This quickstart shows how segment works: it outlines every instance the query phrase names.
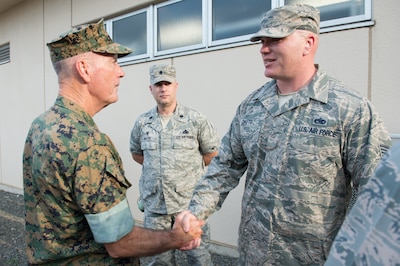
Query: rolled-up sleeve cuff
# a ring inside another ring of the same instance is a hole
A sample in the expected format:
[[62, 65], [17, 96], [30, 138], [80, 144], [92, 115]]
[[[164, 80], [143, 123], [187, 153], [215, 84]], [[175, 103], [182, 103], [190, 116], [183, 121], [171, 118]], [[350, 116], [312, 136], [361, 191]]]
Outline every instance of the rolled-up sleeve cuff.
[[97, 243], [109, 243], [116, 242], [124, 236], [128, 234], [133, 228], [135, 224], [134, 220], [131, 213], [128, 203], [126, 199], [125, 199], [108, 211], [96, 214], [85, 214], [85, 216], [91, 229], [94, 238]]

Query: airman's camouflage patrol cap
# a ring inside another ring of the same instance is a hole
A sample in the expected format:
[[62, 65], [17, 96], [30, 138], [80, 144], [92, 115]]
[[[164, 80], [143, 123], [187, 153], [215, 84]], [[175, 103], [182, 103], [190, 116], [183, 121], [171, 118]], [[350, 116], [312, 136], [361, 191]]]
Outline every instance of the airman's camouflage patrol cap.
[[319, 28], [320, 17], [320, 13], [318, 9], [309, 5], [301, 4], [295, 4], [276, 8], [269, 11], [264, 14], [261, 24], [261, 29], [250, 38], [250, 41], [254, 42], [259, 41], [262, 37], [277, 38], [283, 38], [288, 36], [296, 30], [305, 30], [310, 31], [316, 34], [319, 34], [320, 26]]
[[47, 44], [50, 51], [52, 63], [87, 52], [92, 52], [104, 54], [116, 54], [120, 57], [127, 55], [133, 51], [129, 48], [117, 43], [114, 43], [104, 28], [103, 19], [102, 19], [97, 23], [76, 26], [56, 39]]
[[150, 83], [153, 85], [159, 82], [164, 81], [171, 82], [169, 83], [175, 82], [176, 72], [175, 67], [172, 65], [154, 65], [150, 67]]

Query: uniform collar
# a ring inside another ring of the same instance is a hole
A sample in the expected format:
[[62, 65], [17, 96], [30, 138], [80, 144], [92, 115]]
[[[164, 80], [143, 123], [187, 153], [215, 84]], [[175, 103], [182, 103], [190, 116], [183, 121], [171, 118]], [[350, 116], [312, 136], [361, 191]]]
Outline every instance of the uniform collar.
[[[186, 108], [178, 102], [174, 112], [171, 118], [172, 119], [183, 122], [187, 121], [188, 117]], [[152, 123], [156, 120], [154, 119], [159, 116], [158, 112], [157, 111], [157, 106], [151, 110], [147, 120], [148, 123]]]
[[77, 103], [63, 96], [59, 96], [56, 98], [55, 105], [56, 105], [69, 110], [73, 112], [82, 117], [85, 122], [86, 122], [90, 125], [96, 127], [96, 125], [92, 117]]
[[297, 107], [301, 105], [309, 103], [311, 99], [317, 101], [324, 103], [327, 103], [328, 99], [329, 85], [329, 77], [324, 70], [320, 69], [318, 65], [315, 65], [317, 70], [310, 82], [296, 93], [290, 101], [291, 103], [289, 107], [285, 107], [279, 108], [278, 99], [278, 92], [275, 79], [265, 84], [259, 91], [256, 97], [269, 111], [273, 116], [278, 115], [284, 112]]

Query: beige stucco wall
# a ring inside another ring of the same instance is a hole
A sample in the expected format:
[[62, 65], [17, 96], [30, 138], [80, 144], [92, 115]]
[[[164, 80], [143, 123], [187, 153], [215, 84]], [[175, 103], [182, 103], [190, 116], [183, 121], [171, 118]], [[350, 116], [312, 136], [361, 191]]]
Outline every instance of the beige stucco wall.
[[399, 120], [400, 112], [400, 95], [399, 82], [400, 68], [399, 64], [400, 60], [400, 53], [398, 47], [400, 40], [400, 35], [398, 34], [400, 30], [400, 19], [398, 12], [400, 9], [400, 1], [392, 0], [388, 1], [373, 1], [373, 15], [376, 19], [376, 25], [371, 30], [370, 41], [372, 48], [370, 55], [371, 73], [370, 77], [371, 81], [371, 98], [377, 109], [382, 116], [390, 133], [396, 134], [400, 134], [400, 124]]
[[35, 1], [27, 1], [8, 12], [0, 14], [0, 45], [9, 42], [11, 47], [10, 52], [11, 62], [0, 66], [1, 95], [0, 102], [0, 183], [15, 188], [22, 188], [21, 168], [22, 150], [27, 131], [33, 116], [43, 111], [45, 107], [44, 102], [44, 81], [43, 64], [46, 59], [45, 52], [43, 46], [43, 7]]
[[[45, 44], [62, 32], [68, 30], [70, 26], [95, 20], [101, 17], [109, 18], [126, 10], [133, 10], [133, 4], [141, 5], [155, 1], [97, 0], [93, 7], [93, 1], [67, 0], [28, 0], [0, 15], [0, 44], [11, 42], [11, 63], [0, 65], [1, 95], [0, 104], [0, 188], [22, 192], [22, 177], [21, 158], [24, 140], [31, 121], [53, 103], [57, 93], [57, 79], [50, 62], [48, 51]], [[140, 174], [140, 166], [134, 163], [129, 154], [129, 134], [134, 121], [138, 115], [154, 106], [154, 101], [148, 90], [148, 67], [154, 63], [172, 63], [178, 68], [177, 78], [179, 83], [178, 98], [183, 103], [205, 113], [215, 124], [221, 136], [226, 132], [237, 106], [246, 95], [266, 82], [257, 43], [246, 46], [124, 66], [125, 76], [121, 81], [118, 102], [108, 107], [94, 117], [100, 128], [111, 137], [120, 153], [125, 167], [127, 177], [133, 185], [128, 194], [134, 216], [140, 221], [143, 215], [137, 210], [135, 202], [138, 194], [138, 181]], [[389, 131], [393, 134], [400, 134], [400, 125], [398, 121], [400, 92], [397, 88], [397, 76], [400, 70], [397, 64], [400, 60], [396, 45], [400, 40], [399, 35], [393, 33], [393, 29], [400, 29], [400, 22], [395, 11], [400, 9], [400, 2], [396, 0], [373, 1], [373, 12], [376, 23], [372, 28], [361, 28], [322, 34], [316, 61], [333, 76], [343, 81], [364, 95], [369, 97], [382, 116]], [[238, 188], [230, 194], [222, 209], [210, 218], [212, 235], [213, 240], [229, 246], [236, 246], [243, 181]]]

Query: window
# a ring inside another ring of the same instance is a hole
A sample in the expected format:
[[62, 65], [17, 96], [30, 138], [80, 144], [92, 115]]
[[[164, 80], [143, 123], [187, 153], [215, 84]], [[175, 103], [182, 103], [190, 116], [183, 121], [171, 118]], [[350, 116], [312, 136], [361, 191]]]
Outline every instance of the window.
[[10, 61], [10, 45], [9, 43], [5, 43], [7, 44], [0, 45], [0, 65], [2, 64], [9, 63]]
[[308, 4], [316, 7], [320, 10], [321, 28], [343, 24], [369, 20], [371, 20], [371, 0], [306, 0], [285, 0], [284, 4], [303, 3]]
[[203, 45], [203, 23], [202, 0], [187, 0], [185, 1], [177, 1], [156, 6], [155, 11], [155, 16], [156, 34], [155, 38], [156, 42], [156, 50], [157, 54], [162, 54], [162, 51], [164, 51], [186, 47], [186, 49], [193, 49]]
[[133, 52], [127, 56], [122, 58], [121, 57], [122, 61], [127, 61], [145, 58], [149, 56], [148, 51], [149, 53], [150, 32], [149, 27], [151, 27], [151, 23], [149, 23], [149, 14], [151, 14], [148, 9], [143, 10], [125, 15], [106, 22], [106, 28], [109, 33], [112, 37], [113, 41], [121, 44], [133, 49]]
[[228, 8], [226, 0], [213, 0], [212, 2], [210, 15], [211, 21], [210, 23], [212, 26], [210, 30], [211, 34], [211, 42], [217, 44], [222, 42], [216, 42], [225, 39], [229, 39], [237, 37], [251, 35], [258, 31], [260, 27], [260, 23], [263, 15], [266, 11], [271, 9], [271, 2], [263, 0], [230, 0]]
[[321, 11], [321, 32], [347, 28], [362, 27], [373, 25], [371, 11], [371, 0], [170, 0], [157, 4], [148, 6], [147, 8], [106, 21], [107, 29], [114, 40], [133, 49], [134, 53], [120, 59], [120, 62], [125, 62], [156, 59], [173, 55], [179, 55], [193, 53], [249, 44], [249, 37], [259, 30], [260, 24], [264, 13], [272, 8], [289, 4], [303, 3], [315, 6]]

